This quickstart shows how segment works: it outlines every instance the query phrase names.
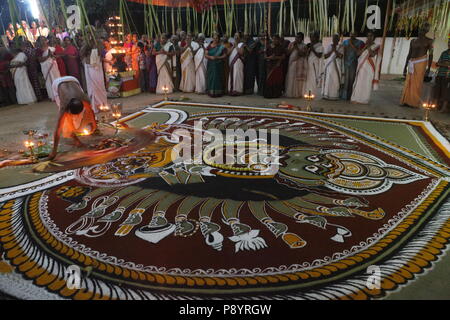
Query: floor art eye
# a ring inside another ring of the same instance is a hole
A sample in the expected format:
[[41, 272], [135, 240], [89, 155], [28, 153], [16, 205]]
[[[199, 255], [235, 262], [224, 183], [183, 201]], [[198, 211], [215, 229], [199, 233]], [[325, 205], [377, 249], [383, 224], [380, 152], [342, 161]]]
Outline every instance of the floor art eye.
[[[146, 109], [121, 121], [129, 126], [159, 132], [156, 142], [128, 155], [106, 163], [45, 175], [31, 174], [22, 168], [1, 169], [5, 178], [0, 189], [0, 290], [20, 298], [118, 299], [213, 298], [367, 299], [384, 297], [392, 291], [408, 285], [433, 266], [445, 250], [450, 237], [449, 166], [449, 144], [429, 123], [252, 108], [165, 102]], [[200, 144], [192, 147], [191, 161], [175, 162], [172, 155], [177, 145], [173, 138], [180, 132], [189, 135], [201, 134]], [[224, 133], [241, 129], [270, 135], [210, 142], [207, 132]], [[378, 287], [368, 286], [370, 265], [379, 268], [380, 282]], [[67, 285], [73, 266], [81, 272], [80, 282], [76, 288]], [[12, 177], [19, 177], [23, 183], [14, 186]], [[220, 161], [232, 157], [239, 161]], [[255, 149], [259, 156], [252, 160]]]

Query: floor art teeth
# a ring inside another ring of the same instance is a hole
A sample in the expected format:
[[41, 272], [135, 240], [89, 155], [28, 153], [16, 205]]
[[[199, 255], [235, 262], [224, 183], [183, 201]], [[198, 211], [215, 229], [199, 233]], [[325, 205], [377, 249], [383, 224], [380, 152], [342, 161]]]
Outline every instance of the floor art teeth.
[[[53, 174], [31, 174], [22, 167], [1, 169], [0, 198], [0, 290], [17, 298], [54, 299], [161, 299], [208, 298], [357, 299], [381, 298], [415, 281], [444, 254], [450, 238], [450, 203], [449, 199], [450, 145], [428, 122], [386, 119], [303, 112], [189, 103], [163, 102], [120, 120], [129, 127], [155, 131], [159, 137], [156, 142], [130, 154], [109, 162]], [[178, 161], [173, 155], [181, 139], [192, 137], [189, 161]], [[247, 136], [230, 139], [229, 132], [245, 132]], [[211, 133], [224, 139], [210, 139]]]

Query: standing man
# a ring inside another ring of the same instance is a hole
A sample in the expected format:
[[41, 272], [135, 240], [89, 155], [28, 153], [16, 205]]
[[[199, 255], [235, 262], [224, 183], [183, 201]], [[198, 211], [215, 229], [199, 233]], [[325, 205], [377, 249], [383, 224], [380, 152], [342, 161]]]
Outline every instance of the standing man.
[[356, 38], [356, 33], [351, 31], [350, 38], [343, 42], [344, 54], [344, 82], [341, 95], [341, 98], [345, 100], [350, 100], [352, 95], [354, 82], [358, 63], [358, 55], [360, 51], [364, 46], [364, 42]]
[[425, 36], [429, 31], [430, 27], [429, 24], [425, 24], [419, 31], [418, 38], [411, 41], [410, 48], [406, 61], [403, 73], [406, 79], [401, 99], [400, 104], [404, 106], [415, 107], [420, 107], [422, 102], [421, 97], [422, 89], [425, 75], [429, 73], [433, 58], [433, 40]]
[[434, 88], [434, 99], [440, 109], [440, 112], [448, 112], [450, 111], [448, 106], [450, 98], [450, 33], [448, 39], [448, 49], [443, 52], [442, 53], [439, 60], [437, 64], [438, 68], [435, 87]]

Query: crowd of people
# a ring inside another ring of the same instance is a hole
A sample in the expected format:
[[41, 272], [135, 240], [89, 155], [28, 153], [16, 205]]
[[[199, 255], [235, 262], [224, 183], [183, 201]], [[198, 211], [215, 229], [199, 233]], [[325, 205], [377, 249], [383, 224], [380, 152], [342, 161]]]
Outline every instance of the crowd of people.
[[[309, 36], [310, 42], [305, 44], [305, 35], [299, 31], [292, 42], [278, 35], [269, 36], [263, 33], [255, 38], [237, 31], [233, 38], [215, 33], [209, 42], [203, 33], [196, 35], [179, 30], [174, 35], [166, 34], [153, 38], [146, 35], [127, 34], [123, 43], [112, 37], [108, 31], [97, 25], [93, 32], [70, 34], [61, 27], [47, 28], [43, 22], [28, 24], [24, 21], [14, 29], [11, 24], [6, 33], [9, 48], [3, 48], [0, 54], [0, 86], [7, 103], [31, 104], [47, 97], [53, 101], [52, 83], [61, 76], [74, 76], [87, 92], [95, 111], [100, 104], [106, 104], [109, 84], [109, 76], [113, 71], [124, 72], [132, 69], [142, 91], [160, 94], [178, 91], [189, 93], [207, 94], [211, 96], [257, 94], [267, 98], [277, 98], [283, 96], [291, 98], [301, 98], [308, 94], [330, 100], [348, 100], [354, 103], [369, 104], [372, 91], [378, 87], [380, 45], [375, 42], [375, 34], [371, 30], [367, 33], [365, 42], [357, 39], [355, 33], [351, 33], [349, 39], [342, 41], [340, 34], [333, 35], [331, 44], [324, 47], [318, 33], [313, 31]], [[412, 80], [407, 78], [406, 95], [417, 94], [416, 89], [407, 89]], [[441, 64], [445, 68], [448, 86], [448, 62]]]

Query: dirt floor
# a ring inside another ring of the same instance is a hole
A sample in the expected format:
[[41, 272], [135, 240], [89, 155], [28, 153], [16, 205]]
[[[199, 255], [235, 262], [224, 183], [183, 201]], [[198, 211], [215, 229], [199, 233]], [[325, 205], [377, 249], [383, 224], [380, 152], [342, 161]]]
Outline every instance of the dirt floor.
[[[37, 104], [0, 107], [0, 116], [2, 127], [0, 134], [0, 158], [6, 158], [3, 151], [7, 150], [15, 152], [22, 149], [25, 138], [23, 130], [36, 129], [47, 132], [51, 135], [56, 124], [57, 118], [57, 106], [52, 101], [45, 101]], [[403, 82], [385, 79], [380, 83], [380, 90], [373, 92], [371, 105], [364, 105], [352, 104], [346, 101], [328, 101], [320, 99], [311, 102], [312, 111], [318, 112], [392, 118], [422, 120], [424, 116], [424, 110], [400, 106], [399, 102]], [[305, 111], [308, 104], [306, 100], [285, 98], [271, 99], [265, 99], [257, 95], [250, 95], [235, 97], [226, 96], [219, 98], [212, 98], [206, 95], [175, 93], [168, 96], [172, 100], [186, 99], [193, 102], [265, 107], [272, 108], [283, 102], [299, 107]], [[123, 115], [131, 114], [145, 107], [156, 103], [164, 99], [164, 95], [144, 93], [135, 96], [111, 100], [111, 102], [122, 102], [124, 110]], [[430, 119], [438, 130], [446, 137], [450, 138], [450, 114], [443, 114], [435, 111], [430, 113]]]

